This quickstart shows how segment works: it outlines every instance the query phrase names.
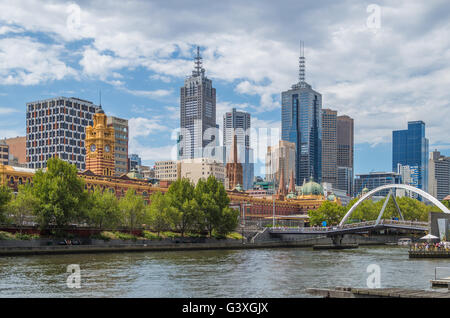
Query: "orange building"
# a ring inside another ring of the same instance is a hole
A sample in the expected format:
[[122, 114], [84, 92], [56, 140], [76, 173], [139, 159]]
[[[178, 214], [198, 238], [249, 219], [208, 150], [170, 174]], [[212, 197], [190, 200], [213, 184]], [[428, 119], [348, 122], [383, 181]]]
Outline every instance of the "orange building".
[[113, 176], [115, 173], [115, 141], [114, 128], [107, 125], [107, 117], [102, 109], [100, 107], [94, 115], [94, 122], [93, 127], [89, 125], [86, 129], [86, 138], [85, 142], [86, 150], [86, 169], [96, 175], [107, 176]]
[[237, 136], [233, 132], [233, 138], [230, 156], [229, 161], [226, 165], [226, 174], [228, 189], [230, 190], [234, 189], [238, 186], [242, 186], [243, 182], [243, 168], [242, 164], [238, 162], [237, 145]]

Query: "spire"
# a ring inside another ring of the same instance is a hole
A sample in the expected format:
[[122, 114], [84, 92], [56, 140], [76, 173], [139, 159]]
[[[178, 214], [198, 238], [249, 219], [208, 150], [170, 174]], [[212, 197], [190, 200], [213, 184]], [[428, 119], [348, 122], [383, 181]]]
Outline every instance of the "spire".
[[233, 132], [233, 138], [231, 147], [230, 154], [229, 162], [234, 163], [238, 163], [237, 148], [237, 134], [236, 136], [234, 129]]
[[294, 173], [294, 172], [293, 168], [291, 171], [291, 173], [289, 187], [288, 191], [290, 192], [288, 193], [294, 193], [295, 191]]
[[279, 197], [280, 195], [285, 196], [286, 194], [286, 187], [284, 177], [284, 169], [282, 168], [281, 167], [280, 180], [278, 192]]
[[200, 76], [203, 72], [204, 74], [204, 70], [202, 67], [202, 58], [200, 55], [200, 49], [198, 45], [197, 47], [197, 54], [194, 60], [196, 61], [194, 61], [195, 67], [194, 65], [193, 75], [196, 76]]
[[305, 81], [305, 65], [304, 46], [304, 42], [302, 41], [300, 41], [300, 48], [299, 67], [299, 83], [304, 83]]

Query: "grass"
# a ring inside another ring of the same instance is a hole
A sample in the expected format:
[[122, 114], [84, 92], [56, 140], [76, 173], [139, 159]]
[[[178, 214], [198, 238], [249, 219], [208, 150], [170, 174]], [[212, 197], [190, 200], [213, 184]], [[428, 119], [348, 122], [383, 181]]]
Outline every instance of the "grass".
[[229, 234], [225, 237], [229, 239], [242, 240], [243, 238], [244, 237], [240, 234], [236, 232], [234, 232]]
[[0, 240], [14, 240], [16, 239], [14, 234], [8, 232], [2, 231], [0, 231]]

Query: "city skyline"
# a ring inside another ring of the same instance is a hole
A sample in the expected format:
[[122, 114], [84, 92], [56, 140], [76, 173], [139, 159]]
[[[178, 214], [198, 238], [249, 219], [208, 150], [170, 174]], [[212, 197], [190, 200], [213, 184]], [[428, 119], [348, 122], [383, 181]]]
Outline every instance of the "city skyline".
[[[426, 24], [433, 15], [432, 5], [421, 13], [420, 6], [412, 7], [404, 3], [396, 7], [388, 2], [382, 2], [381, 26], [375, 33], [365, 24], [368, 16], [365, 5], [351, 4], [351, 15], [339, 5], [332, 6], [330, 11], [346, 13], [339, 19], [332, 19], [329, 26], [315, 31], [305, 26], [305, 32], [289, 36], [279, 33], [282, 29], [307, 22], [282, 22], [270, 15], [270, 20], [276, 27], [272, 34], [266, 30], [249, 32], [256, 37], [243, 45], [239, 33], [249, 27], [238, 23], [234, 27], [221, 18], [215, 27], [200, 20], [198, 29], [187, 28], [181, 39], [173, 30], [184, 27], [171, 20], [156, 20], [163, 26], [173, 27], [158, 38], [154, 36], [158, 23], [144, 22], [145, 15], [152, 16], [148, 7], [143, 4], [141, 13], [130, 19], [136, 23], [132, 28], [126, 27], [119, 33], [113, 26], [114, 21], [131, 13], [121, 11], [118, 4], [105, 6], [110, 23], [90, 18], [98, 12], [97, 5], [79, 2], [80, 23], [70, 24], [70, 17], [76, 17], [77, 7], [57, 2], [54, 8], [41, 4], [30, 2], [28, 7], [45, 17], [60, 11], [61, 16], [48, 22], [30, 22], [19, 1], [11, 5], [2, 2], [0, 13], [0, 49], [4, 67], [0, 67], [0, 138], [25, 136], [25, 106], [27, 102], [62, 96], [86, 99], [98, 104], [98, 90], [102, 90], [103, 106], [106, 112], [112, 116], [129, 119], [130, 133], [130, 153], [139, 153], [146, 165], [163, 159], [176, 142], [172, 137], [172, 132], [179, 124], [179, 88], [192, 68], [192, 60], [198, 43], [217, 92], [217, 123], [221, 124], [222, 115], [233, 108], [252, 114], [252, 128], [281, 128], [280, 113], [281, 92], [295, 82], [298, 65], [298, 41], [304, 38], [308, 63], [307, 80], [323, 97], [323, 108], [330, 108], [355, 119], [355, 174], [373, 171], [391, 171], [391, 134], [393, 130], [403, 129], [407, 121], [422, 120], [426, 123], [430, 149], [438, 149], [444, 155], [450, 155], [449, 130], [440, 119], [448, 117], [448, 78], [441, 75], [439, 83], [433, 79], [446, 71], [449, 67], [442, 58], [449, 47], [448, 40], [443, 39], [433, 46], [415, 50], [422, 39], [431, 39], [447, 27], [445, 11], [437, 22], [417, 36], [402, 29], [402, 24], [415, 17], [421, 17]], [[397, 55], [392, 62], [381, 51], [396, 37], [401, 37], [409, 50], [394, 45], [390, 48]], [[262, 24], [261, 15], [247, 16], [243, 13], [233, 21], [244, 21], [245, 17], [256, 30]], [[20, 50], [33, 53], [33, 58], [18, 61], [15, 57]], [[358, 39], [365, 41], [366, 48], [374, 49], [372, 53], [362, 52], [355, 47]], [[318, 13], [312, 8], [304, 8], [317, 16], [328, 17], [324, 12]], [[348, 69], [353, 62], [360, 67], [360, 71]], [[265, 155], [264, 149], [259, 153], [260, 167]], [[159, 10], [175, 10], [158, 3]], [[214, 40], [206, 34], [215, 34], [222, 42]], [[220, 19], [225, 13], [211, 12]], [[255, 167], [255, 175], [262, 175], [260, 168]], [[279, 10], [295, 4], [282, 4]], [[112, 27], [114, 32], [99, 32]], [[267, 13], [269, 3], [262, 3]], [[183, 12], [189, 12], [189, 8], [182, 5]], [[324, 39], [333, 39], [326, 45]]]

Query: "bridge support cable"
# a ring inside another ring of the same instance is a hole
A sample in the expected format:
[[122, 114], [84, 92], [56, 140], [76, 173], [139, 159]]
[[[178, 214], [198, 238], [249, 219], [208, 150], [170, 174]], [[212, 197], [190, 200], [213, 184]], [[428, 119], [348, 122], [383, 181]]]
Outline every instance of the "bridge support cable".
[[392, 197], [395, 205], [402, 221], [404, 221], [404, 217], [403, 216], [400, 208], [396, 200], [396, 195], [393, 195]]
[[379, 214], [376, 221], [375, 226], [377, 226], [380, 222], [382, 215], [383, 215], [388, 203], [390, 198], [392, 195], [392, 189], [391, 189], [386, 197], [385, 201]]

